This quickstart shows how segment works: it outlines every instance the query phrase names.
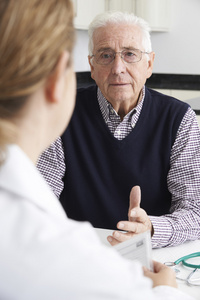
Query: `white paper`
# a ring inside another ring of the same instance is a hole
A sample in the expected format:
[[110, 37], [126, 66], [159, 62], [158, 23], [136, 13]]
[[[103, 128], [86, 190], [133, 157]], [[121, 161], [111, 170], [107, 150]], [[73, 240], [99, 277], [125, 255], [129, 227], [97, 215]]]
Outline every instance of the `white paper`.
[[136, 235], [132, 238], [113, 247], [122, 255], [122, 256], [128, 259], [140, 261], [142, 265], [146, 267], [151, 270], [153, 270], [152, 257], [151, 239], [149, 231]]

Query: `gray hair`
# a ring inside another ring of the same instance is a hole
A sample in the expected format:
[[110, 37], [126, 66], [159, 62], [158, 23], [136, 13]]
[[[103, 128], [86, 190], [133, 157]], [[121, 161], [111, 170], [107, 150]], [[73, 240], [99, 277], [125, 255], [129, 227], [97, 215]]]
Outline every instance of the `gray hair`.
[[142, 41], [144, 49], [144, 51], [149, 52], [153, 51], [152, 50], [151, 40], [150, 35], [150, 28], [147, 22], [143, 20], [143, 19], [136, 16], [132, 13], [116, 11], [117, 12], [113, 12], [109, 11], [111, 12], [107, 12], [97, 15], [90, 24], [89, 26], [88, 33], [89, 38], [88, 49], [90, 57], [93, 53], [93, 35], [96, 29], [101, 28], [99, 27], [104, 27], [108, 24], [131, 24], [139, 27], [141, 30], [143, 36]]

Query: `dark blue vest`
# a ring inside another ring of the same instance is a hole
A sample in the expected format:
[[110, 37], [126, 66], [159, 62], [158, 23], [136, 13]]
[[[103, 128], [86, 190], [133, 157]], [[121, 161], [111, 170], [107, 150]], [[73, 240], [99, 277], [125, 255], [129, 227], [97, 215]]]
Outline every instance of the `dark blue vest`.
[[167, 176], [170, 166], [170, 153], [181, 121], [188, 108], [188, 105], [180, 101], [146, 88], [145, 98], [142, 110], [139, 119], [131, 133], [124, 139], [120, 141], [113, 137], [104, 121], [100, 111], [97, 99], [97, 88], [95, 86], [78, 90], [76, 107], [71, 122], [62, 137], [66, 160], [66, 174], [64, 179], [64, 189], [60, 200], [68, 216], [76, 220], [86, 220], [91, 222], [93, 226], [97, 227], [114, 229], [118, 220], [126, 220], [129, 204], [129, 196], [131, 188], [135, 185], [140, 185], [142, 193], [141, 207], [145, 209], [148, 214], [158, 216], [169, 212], [171, 201], [171, 195], [168, 190], [167, 183]]

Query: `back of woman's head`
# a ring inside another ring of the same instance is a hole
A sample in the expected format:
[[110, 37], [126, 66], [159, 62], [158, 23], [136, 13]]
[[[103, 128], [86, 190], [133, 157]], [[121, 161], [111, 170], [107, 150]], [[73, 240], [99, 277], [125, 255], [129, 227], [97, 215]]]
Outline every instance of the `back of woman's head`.
[[39, 0], [1, 0], [0, 3], [0, 147], [3, 143], [3, 139], [1, 122], [11, 118], [20, 110], [27, 98], [43, 84], [48, 76], [53, 70], [59, 58], [61, 53], [65, 50], [72, 52], [74, 41], [73, 14], [72, 4], [70, 0], [49, 0], [45, 1]]

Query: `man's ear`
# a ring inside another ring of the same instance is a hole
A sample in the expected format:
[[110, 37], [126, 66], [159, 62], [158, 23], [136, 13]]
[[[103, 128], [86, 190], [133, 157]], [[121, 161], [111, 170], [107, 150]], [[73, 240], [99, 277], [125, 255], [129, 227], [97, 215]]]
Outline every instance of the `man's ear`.
[[64, 51], [60, 56], [58, 61], [53, 71], [49, 76], [47, 79], [45, 87], [45, 93], [46, 97], [49, 102], [57, 102], [61, 100], [59, 99], [62, 99], [63, 92], [63, 88], [65, 88], [65, 77], [66, 71], [68, 67], [69, 59], [69, 53], [66, 51]]
[[94, 68], [92, 60], [94, 58], [90, 56], [88, 56], [88, 61], [90, 66], [91, 72], [91, 78], [94, 79], [93, 72], [94, 74], [93, 70], [94, 72]]
[[152, 74], [153, 70], [153, 66], [155, 57], [155, 53], [153, 52], [152, 51], [149, 55], [148, 67], [147, 72], [147, 78], [149, 78]]

